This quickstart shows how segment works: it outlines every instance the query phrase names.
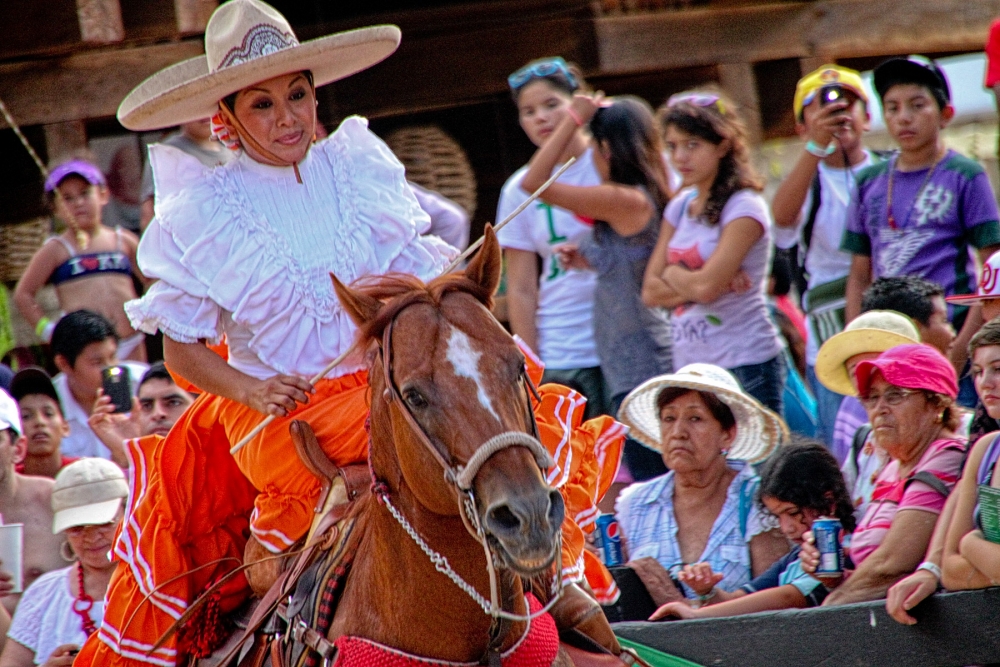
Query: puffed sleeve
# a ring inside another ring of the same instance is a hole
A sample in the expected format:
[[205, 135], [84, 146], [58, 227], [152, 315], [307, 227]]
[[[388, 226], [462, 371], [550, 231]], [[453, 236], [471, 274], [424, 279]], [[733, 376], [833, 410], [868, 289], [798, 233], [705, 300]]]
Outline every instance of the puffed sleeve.
[[213, 189], [204, 182], [208, 170], [195, 158], [174, 147], [155, 145], [149, 151], [156, 191], [156, 215], [140, 241], [136, 259], [145, 276], [158, 280], [142, 298], [127, 302], [124, 309], [135, 329], [152, 334], [158, 330], [173, 339], [186, 344], [205, 338], [214, 343], [220, 339], [220, 307], [208, 297], [208, 288], [193, 272], [185, 261], [185, 229], [197, 226], [214, 214]]

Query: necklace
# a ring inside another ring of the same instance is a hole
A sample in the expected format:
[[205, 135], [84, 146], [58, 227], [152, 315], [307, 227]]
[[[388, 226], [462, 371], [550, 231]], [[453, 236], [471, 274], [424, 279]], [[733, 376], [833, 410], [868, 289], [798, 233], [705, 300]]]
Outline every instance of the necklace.
[[83, 631], [88, 637], [94, 633], [97, 629], [96, 625], [89, 613], [94, 604], [93, 598], [86, 593], [84, 585], [84, 570], [81, 562], [77, 561], [78, 587], [77, 596], [72, 605], [73, 611], [81, 617], [81, 627]]
[[[887, 189], [887, 219], [889, 227], [895, 231], [899, 228], [893, 213], [892, 208], [894, 177], [898, 160], [897, 157], [890, 166], [889, 177]], [[906, 215], [903, 219], [904, 223], [908, 222], [911, 216], [916, 203], [920, 200], [924, 190], [928, 184], [937, 167], [947, 154], [947, 149], [941, 158], [937, 158], [929, 170], [909, 207]]]

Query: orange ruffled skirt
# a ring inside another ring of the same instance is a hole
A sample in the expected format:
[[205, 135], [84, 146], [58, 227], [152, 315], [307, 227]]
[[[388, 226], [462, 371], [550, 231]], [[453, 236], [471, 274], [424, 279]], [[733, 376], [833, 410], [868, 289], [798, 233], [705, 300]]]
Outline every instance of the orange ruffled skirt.
[[[318, 383], [310, 402], [283, 419], [276, 419], [234, 457], [229, 454], [230, 443], [238, 442], [260, 422], [260, 414], [231, 400], [209, 395], [201, 396], [165, 438], [149, 437], [128, 442], [131, 495], [114, 554], [121, 561], [110, 583], [103, 625], [81, 651], [75, 664], [121, 667], [149, 664], [173, 667], [222, 639], [183, 632], [152, 649], [193, 600], [240, 563], [249, 533], [275, 552], [285, 550], [309, 531], [320, 483], [297, 459], [288, 431], [289, 419], [303, 419], [312, 426], [323, 449], [338, 466], [366, 460], [368, 439], [364, 426], [368, 413], [366, 372], [358, 373]], [[550, 384], [539, 387], [542, 403], [535, 409], [542, 441], [556, 460], [548, 481], [562, 492], [567, 510], [563, 530], [563, 577], [567, 581], [586, 579], [601, 601], [612, 601], [618, 594], [609, 573], [584, 547], [585, 533], [593, 531], [598, 502], [616, 476], [626, 429], [608, 416], [582, 422], [585, 398], [564, 386]], [[225, 582], [200, 613], [225, 614], [239, 606], [251, 594], [245, 578], [240, 574]], [[536, 384], [541, 378], [542, 366], [529, 353], [529, 372]], [[191, 626], [209, 627], [208, 619], [196, 619]]]

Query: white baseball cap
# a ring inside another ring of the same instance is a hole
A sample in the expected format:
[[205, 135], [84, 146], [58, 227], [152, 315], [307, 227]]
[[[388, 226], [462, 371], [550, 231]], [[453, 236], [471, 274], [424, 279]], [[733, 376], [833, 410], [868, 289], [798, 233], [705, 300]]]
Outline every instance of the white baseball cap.
[[976, 294], [947, 296], [946, 301], [953, 304], [962, 305], [974, 305], [989, 299], [1000, 299], [1000, 250], [990, 256], [983, 266]]
[[102, 458], [83, 458], [62, 469], [56, 476], [51, 498], [51, 504], [54, 515], [52, 533], [56, 534], [75, 526], [98, 525], [109, 523], [114, 520], [129, 489], [124, 473], [116, 464]]
[[23, 434], [23, 430], [20, 418], [19, 409], [15, 400], [5, 391], [0, 388], [0, 431], [8, 429], [14, 429], [19, 435]]

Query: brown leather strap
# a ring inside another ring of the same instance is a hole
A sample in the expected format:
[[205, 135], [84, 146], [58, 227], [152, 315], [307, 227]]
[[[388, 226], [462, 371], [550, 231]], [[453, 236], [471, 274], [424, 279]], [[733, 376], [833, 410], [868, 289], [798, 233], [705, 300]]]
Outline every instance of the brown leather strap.
[[[263, 665], [268, 653], [269, 643], [259, 632], [255, 636], [253, 645], [249, 653], [240, 662], [238, 667], [263, 667]], [[237, 645], [242, 647], [242, 641]]]
[[271, 667], [284, 667], [285, 662], [281, 650], [281, 640], [276, 638], [270, 641], [270, 645]]

